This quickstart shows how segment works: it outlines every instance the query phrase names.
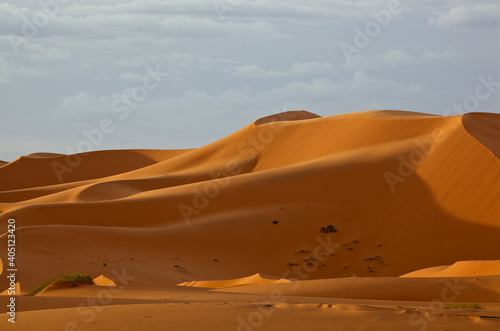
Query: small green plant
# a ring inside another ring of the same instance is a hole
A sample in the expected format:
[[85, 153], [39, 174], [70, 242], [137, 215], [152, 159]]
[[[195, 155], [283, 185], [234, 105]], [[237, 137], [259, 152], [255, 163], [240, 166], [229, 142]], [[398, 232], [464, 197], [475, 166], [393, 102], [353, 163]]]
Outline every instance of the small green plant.
[[51, 278], [53, 279], [50, 279], [41, 284], [36, 288], [29, 292], [29, 296], [34, 296], [38, 293], [40, 292], [56, 280], [56, 278]]
[[448, 304], [448, 308], [455, 309], [469, 309], [480, 310], [484, 310], [484, 309], [480, 304], [476, 303], [462, 303], [458, 304]]
[[29, 292], [29, 296], [34, 296], [38, 293], [45, 289], [47, 287], [54, 282], [59, 280], [60, 281], [67, 283], [71, 286], [76, 286], [80, 284], [88, 284], [92, 285], [93, 283], [92, 278], [89, 276], [76, 273], [75, 274], [69, 275], [62, 275], [56, 278], [53, 278], [43, 283], [33, 290]]

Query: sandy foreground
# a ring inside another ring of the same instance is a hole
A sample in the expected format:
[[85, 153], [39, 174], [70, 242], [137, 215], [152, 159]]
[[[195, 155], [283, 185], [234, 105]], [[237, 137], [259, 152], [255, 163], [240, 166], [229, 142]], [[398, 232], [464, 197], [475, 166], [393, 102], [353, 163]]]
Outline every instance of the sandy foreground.
[[[476, 113], [446, 117], [400, 111], [370, 111], [322, 118], [304, 110], [273, 115], [259, 120], [225, 138], [200, 148], [185, 150], [131, 150], [101, 151], [70, 155], [35, 153], [0, 165], [0, 255], [2, 270], [0, 277], [0, 330], [477, 330], [500, 330], [500, 114]], [[89, 274], [96, 284], [73, 287], [57, 282], [35, 296], [25, 295], [42, 283], [61, 274]], [[11, 282], [15, 283], [15, 325], [8, 320]], [[15, 257], [8, 255], [8, 247], [15, 247]]]

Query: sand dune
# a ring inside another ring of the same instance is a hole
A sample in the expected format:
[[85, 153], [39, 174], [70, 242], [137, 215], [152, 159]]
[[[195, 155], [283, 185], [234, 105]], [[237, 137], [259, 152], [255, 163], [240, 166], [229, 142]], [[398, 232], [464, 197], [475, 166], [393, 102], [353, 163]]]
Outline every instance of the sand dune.
[[0, 296], [11, 296], [13, 290], [15, 293], [15, 295], [19, 295], [23, 296], [28, 294], [28, 292], [23, 288], [19, 282], [16, 282], [14, 287], [13, 288], [9, 288], [4, 291], [0, 293]]
[[238, 279], [214, 281], [196, 281], [177, 284], [181, 286], [191, 286], [218, 289], [223, 292], [261, 294], [271, 295], [275, 290], [286, 296], [323, 297], [382, 300], [430, 301], [441, 297], [443, 289], [455, 293], [454, 298], [450, 297], [449, 302], [458, 299], [462, 301], [500, 302], [500, 261], [496, 261], [461, 261], [449, 266], [433, 267], [416, 271], [403, 275], [399, 279], [391, 277], [359, 277], [313, 280], [308, 281], [297, 279], [293, 283], [289, 280], [269, 276], [263, 277], [258, 274]]
[[179, 150], [172, 151], [150, 150], [117, 150], [113, 151], [100, 151], [77, 154], [71, 156], [51, 153], [36, 153], [21, 157], [3, 166], [0, 170], [1, 181], [0, 190], [8, 191], [46, 186], [83, 181], [90, 179], [100, 178], [141, 168], [181, 154], [187, 151]]
[[101, 275], [93, 279], [93, 283], [98, 286], [108, 286], [115, 287], [117, 286], [115, 282], [107, 277], [103, 275]]
[[[365, 298], [430, 300], [440, 293], [440, 278], [461, 277], [468, 287], [462, 297], [475, 302], [493, 302], [498, 294], [493, 288], [500, 283], [495, 269], [500, 259], [500, 176], [499, 145], [500, 115], [480, 113], [446, 117], [411, 112], [378, 110], [322, 118], [306, 111], [282, 113], [263, 118], [220, 140], [197, 149], [181, 150], [143, 150], [101, 151], [67, 156], [47, 153], [31, 154], [0, 166], [0, 222], [4, 225], [9, 218], [16, 219], [17, 251], [18, 280], [26, 291], [55, 276], [78, 272], [96, 277], [102, 274], [119, 287], [124, 286], [116, 273], [129, 275], [126, 287], [174, 289], [177, 284], [212, 287], [239, 286], [232, 290], [281, 289], [286, 292], [299, 280], [304, 295], [314, 296], [326, 288], [327, 295], [352, 298], [368, 292]], [[4, 265], [7, 260], [7, 232], [0, 237], [0, 257]], [[292, 279], [296, 282], [264, 285], [271, 277], [258, 275], [271, 275], [277, 279]], [[0, 277], [0, 291], [9, 287], [6, 278]], [[380, 288], [387, 288], [388, 296], [379, 296]], [[405, 291], [406, 286], [414, 286], [417, 290]]]
[[301, 281], [297, 283], [259, 285], [222, 289], [217, 291], [236, 293], [265, 294], [270, 295], [274, 291], [284, 296], [324, 297], [358, 299], [386, 300], [430, 301], [441, 299], [443, 290], [447, 289], [444, 302], [500, 302], [500, 290], [498, 286], [500, 282], [500, 275], [491, 276], [448, 278], [434, 280], [430, 278], [403, 278], [381, 277], [345, 278]]
[[209, 288], [228, 288], [245, 286], [260, 285], [282, 283], [287, 283], [292, 282], [287, 279], [283, 279], [267, 275], [262, 275], [258, 273], [251, 276], [236, 279], [215, 281], [198, 281], [186, 282], [178, 284], [178, 286], [198, 287]]
[[499, 259], [494, 261], [459, 261], [450, 266], [444, 266], [428, 268], [408, 273], [400, 277], [470, 277], [481, 276], [500, 275], [500, 263]]

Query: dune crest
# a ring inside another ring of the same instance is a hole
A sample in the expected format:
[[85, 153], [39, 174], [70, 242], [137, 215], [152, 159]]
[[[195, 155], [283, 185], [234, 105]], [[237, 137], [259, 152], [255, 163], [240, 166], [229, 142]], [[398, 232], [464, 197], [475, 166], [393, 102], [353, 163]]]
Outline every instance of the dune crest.
[[209, 288], [229, 288], [246, 286], [259, 285], [269, 284], [286, 283], [290, 283], [291, 281], [287, 279], [283, 279], [273, 276], [257, 273], [248, 277], [226, 280], [204, 281], [196, 281], [186, 282], [178, 284], [178, 286], [198, 287]]
[[400, 276], [404, 278], [413, 277], [470, 277], [483, 276], [500, 275], [500, 260], [494, 260], [492, 261], [460, 261], [448, 266], [443, 266], [427, 268], [411, 272]]
[[254, 122], [256, 126], [274, 122], [289, 121], [297, 121], [318, 118], [322, 117], [321, 116], [302, 110], [298, 111], [289, 111], [276, 114], [264, 117]]
[[115, 287], [117, 286], [115, 282], [103, 274], [93, 279], [93, 281], [94, 285], [101, 286], [108, 286]]
[[498, 158], [500, 158], [500, 145], [498, 141], [500, 133], [500, 122], [498, 119], [498, 114], [482, 113], [469, 113], [462, 116], [462, 122], [465, 130], [486, 147]]
[[[28, 292], [24, 290], [24, 289], [19, 282], [16, 282], [15, 285], [15, 295], [18, 296], [23, 296], [28, 295]], [[0, 296], [11, 296], [11, 289], [9, 288], [4, 291], [0, 293]]]
[[20, 157], [23, 158], [27, 159], [32, 158], [49, 158], [65, 156], [64, 154], [53, 153], [49, 153], [39, 152], [37, 153], [33, 153]]

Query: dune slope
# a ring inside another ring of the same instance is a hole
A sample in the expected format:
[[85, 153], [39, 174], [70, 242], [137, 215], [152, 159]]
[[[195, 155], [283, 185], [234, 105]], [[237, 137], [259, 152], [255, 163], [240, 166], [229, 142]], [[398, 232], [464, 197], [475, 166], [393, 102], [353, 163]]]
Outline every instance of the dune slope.
[[[372, 111], [321, 118], [311, 113], [301, 111], [274, 115], [251, 124], [225, 138], [198, 149], [178, 151], [101, 151], [78, 157], [61, 155], [30, 155], [0, 167], [0, 225], [12, 218], [16, 219], [17, 251], [18, 280], [26, 290], [60, 274], [82, 273], [96, 276], [125, 273], [136, 286], [171, 287], [183, 282], [235, 279], [259, 273], [284, 278], [307, 280], [347, 277], [396, 277], [420, 269], [453, 264], [458, 261], [500, 260], [500, 165], [498, 154], [500, 115], [480, 113], [446, 117], [399, 111]], [[7, 232], [0, 237], [0, 258], [6, 262]], [[54, 170], [54, 161], [69, 166], [72, 160], [76, 165], [68, 171]], [[8, 287], [6, 277], [0, 277], [0, 291]]]

